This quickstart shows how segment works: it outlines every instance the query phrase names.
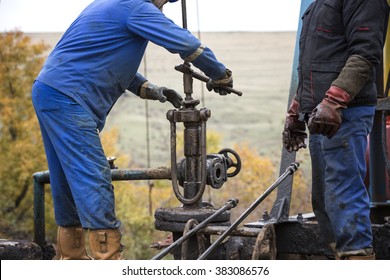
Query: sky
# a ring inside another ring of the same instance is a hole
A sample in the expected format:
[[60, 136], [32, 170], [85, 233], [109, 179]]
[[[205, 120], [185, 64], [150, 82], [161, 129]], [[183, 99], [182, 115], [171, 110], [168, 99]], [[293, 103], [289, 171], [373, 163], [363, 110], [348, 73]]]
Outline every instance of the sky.
[[[219, 31], [223, 32], [228, 31], [296, 31], [298, 26], [298, 22], [301, 0], [186, 0], [187, 6], [188, 29], [192, 31]], [[0, 32], [18, 29], [24, 32], [64, 32], [78, 15], [93, 0], [0, 0]], [[182, 27], [181, 2], [180, 1], [173, 3], [167, 3], [164, 7], [164, 14]]]

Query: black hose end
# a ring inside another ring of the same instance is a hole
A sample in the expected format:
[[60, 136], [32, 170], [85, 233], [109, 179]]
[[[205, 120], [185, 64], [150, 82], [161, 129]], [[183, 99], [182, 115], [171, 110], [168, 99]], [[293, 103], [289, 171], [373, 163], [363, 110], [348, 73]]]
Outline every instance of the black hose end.
[[232, 208], [236, 207], [239, 202], [239, 200], [235, 198], [230, 198], [232, 199], [229, 199], [227, 203], [232, 207], [230, 208]]
[[292, 175], [295, 171], [296, 172], [300, 165], [299, 162], [295, 162], [291, 164], [287, 169]]

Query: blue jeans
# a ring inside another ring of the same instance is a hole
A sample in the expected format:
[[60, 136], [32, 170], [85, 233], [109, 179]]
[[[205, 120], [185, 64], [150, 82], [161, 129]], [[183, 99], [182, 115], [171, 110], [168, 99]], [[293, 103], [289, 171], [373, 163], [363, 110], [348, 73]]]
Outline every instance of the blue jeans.
[[110, 168], [103, 150], [95, 122], [91, 116], [75, 101], [63, 93], [36, 80], [32, 89], [32, 100], [40, 126], [50, 173], [50, 182], [53, 199], [56, 223], [61, 227], [74, 226], [81, 226], [90, 229], [99, 229], [118, 228], [120, 224], [115, 215], [115, 204]]
[[328, 244], [336, 241], [336, 251], [340, 253], [372, 248], [372, 237], [370, 217], [370, 200], [364, 182], [366, 170], [365, 152], [367, 145], [367, 137], [372, 128], [375, 111], [375, 107], [369, 106], [354, 107], [343, 110], [342, 125], [336, 135], [331, 139], [321, 135], [310, 135], [309, 145], [312, 163], [312, 201], [313, 209], [319, 224], [323, 237]]

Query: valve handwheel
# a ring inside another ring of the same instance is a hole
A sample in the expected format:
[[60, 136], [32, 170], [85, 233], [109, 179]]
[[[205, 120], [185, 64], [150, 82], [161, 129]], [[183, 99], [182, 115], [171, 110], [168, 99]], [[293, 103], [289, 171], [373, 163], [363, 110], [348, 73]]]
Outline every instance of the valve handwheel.
[[[233, 172], [227, 173], [227, 177], [233, 177], [237, 175], [240, 172], [241, 168], [241, 159], [237, 152], [232, 149], [229, 148], [225, 148], [221, 150], [220, 149], [219, 154], [221, 154], [227, 159], [229, 170], [232, 166], [233, 167], [235, 168]], [[233, 155], [233, 158], [229, 156], [229, 154]]]

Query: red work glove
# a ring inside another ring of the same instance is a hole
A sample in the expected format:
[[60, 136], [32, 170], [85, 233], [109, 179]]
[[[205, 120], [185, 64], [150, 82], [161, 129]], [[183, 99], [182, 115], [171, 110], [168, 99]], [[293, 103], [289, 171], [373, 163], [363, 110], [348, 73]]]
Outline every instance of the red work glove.
[[340, 88], [336, 86], [332, 85], [327, 92], [325, 97], [321, 103], [313, 110], [309, 118], [308, 127], [311, 134], [321, 134], [328, 137], [329, 139], [333, 137], [336, 133], [340, 127], [342, 120], [342, 109], [346, 109], [348, 104], [351, 100], [351, 96], [347, 92]]
[[306, 131], [305, 133], [306, 126], [304, 121], [299, 120], [299, 114], [298, 110], [299, 104], [294, 98], [287, 112], [286, 117], [284, 129], [283, 134], [282, 132], [284, 146], [288, 152], [298, 151], [301, 148], [306, 148], [305, 140], [307, 137]]

